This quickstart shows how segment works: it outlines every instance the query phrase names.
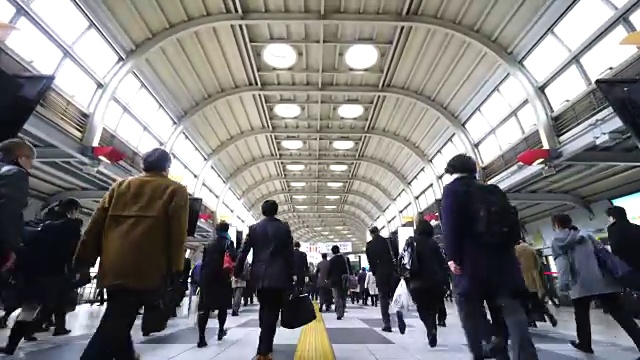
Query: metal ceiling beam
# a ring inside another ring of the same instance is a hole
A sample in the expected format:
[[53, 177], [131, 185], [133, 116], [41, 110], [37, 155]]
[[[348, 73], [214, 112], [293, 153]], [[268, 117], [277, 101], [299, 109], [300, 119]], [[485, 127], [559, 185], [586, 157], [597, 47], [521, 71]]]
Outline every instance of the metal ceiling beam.
[[74, 198], [80, 201], [97, 201], [102, 199], [102, 197], [106, 194], [107, 190], [73, 190], [71, 191], [66, 191], [60, 192], [54, 195], [47, 199], [47, 203], [51, 203], [68, 198]]
[[586, 151], [574, 155], [565, 160], [559, 162], [563, 164], [578, 165], [591, 165], [596, 166], [600, 165], [623, 166], [640, 166], [640, 153], [636, 152], [624, 152], [602, 151]]
[[[364, 193], [356, 191], [343, 192], [321, 191], [316, 192], [312, 191], [291, 192], [289, 191], [279, 191], [277, 192], [271, 192], [259, 198], [253, 202], [249, 202], [249, 207], [250, 211], [257, 210], [260, 205], [266, 200], [277, 196], [286, 195], [303, 195], [311, 197], [317, 196], [322, 197], [329, 195], [329, 196], [333, 195], [342, 197], [346, 196], [350, 196], [358, 198], [368, 203], [384, 216], [384, 208], [371, 197]], [[340, 200], [336, 200], [331, 203], [338, 205], [340, 204]]]
[[[340, 212], [314, 211], [311, 212], [307, 211], [289, 211], [291, 210], [283, 211], [278, 213], [277, 217], [284, 221], [293, 221], [289, 217], [294, 217], [294, 219], [303, 221], [305, 220], [314, 221], [312, 220], [331, 219], [343, 219], [356, 222], [362, 225], [363, 229], [367, 229], [371, 226], [363, 219], [357, 214], [346, 209], [342, 209], [344, 210]], [[305, 219], [304, 217], [296, 217], [298, 215], [314, 215], [314, 217], [309, 219]]]
[[67, 161], [71, 161], [78, 160], [78, 158], [64, 150], [58, 148], [52, 147], [36, 147], [36, 158], [38, 162], [46, 162]]
[[567, 194], [545, 193], [506, 193], [511, 202], [525, 202], [529, 203], [552, 204], [558, 203], [571, 205], [577, 208], [582, 208], [586, 210], [591, 214], [594, 214], [588, 202], [578, 196]]

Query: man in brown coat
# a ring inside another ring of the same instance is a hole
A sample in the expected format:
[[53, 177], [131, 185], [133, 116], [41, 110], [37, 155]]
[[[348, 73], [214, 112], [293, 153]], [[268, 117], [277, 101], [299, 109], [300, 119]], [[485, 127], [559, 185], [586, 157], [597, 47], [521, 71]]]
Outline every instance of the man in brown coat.
[[168, 173], [171, 163], [171, 155], [166, 151], [157, 147], [143, 157], [143, 175], [116, 182], [102, 199], [90, 221], [76, 252], [76, 266], [93, 266], [99, 257], [98, 286], [107, 289], [107, 307], [98, 328], [83, 353], [81, 360], [118, 359], [136, 359], [130, 332], [139, 309], [159, 292], [165, 284], [168, 275], [182, 273], [184, 265], [184, 250], [187, 233], [188, 207], [188, 192], [184, 186], [168, 178]]

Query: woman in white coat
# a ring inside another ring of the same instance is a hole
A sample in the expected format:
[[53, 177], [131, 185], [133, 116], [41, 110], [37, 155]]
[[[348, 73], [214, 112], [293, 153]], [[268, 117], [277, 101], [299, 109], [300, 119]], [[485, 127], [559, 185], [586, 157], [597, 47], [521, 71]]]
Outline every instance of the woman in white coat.
[[375, 277], [372, 272], [368, 272], [366, 276], [365, 283], [365, 287], [368, 291], [368, 293], [371, 298], [372, 305], [377, 308], [379, 297]]

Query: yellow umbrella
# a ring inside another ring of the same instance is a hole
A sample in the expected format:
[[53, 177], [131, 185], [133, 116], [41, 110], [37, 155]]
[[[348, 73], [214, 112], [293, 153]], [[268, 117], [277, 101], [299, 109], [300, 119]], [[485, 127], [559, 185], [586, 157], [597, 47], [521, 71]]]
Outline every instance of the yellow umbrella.
[[5, 42], [8, 38], [14, 31], [19, 29], [17, 27], [11, 24], [5, 23], [0, 22], [0, 43], [1, 43]]

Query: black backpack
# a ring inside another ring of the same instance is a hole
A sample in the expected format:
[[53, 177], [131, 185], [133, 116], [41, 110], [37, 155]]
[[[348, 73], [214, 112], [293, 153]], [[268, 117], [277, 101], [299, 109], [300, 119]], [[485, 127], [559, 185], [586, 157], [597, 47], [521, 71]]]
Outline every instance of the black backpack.
[[472, 189], [472, 198], [473, 214], [475, 215], [474, 228], [474, 232], [483, 243], [488, 246], [505, 248], [515, 246], [521, 238], [521, 231], [519, 218], [517, 209], [510, 203], [507, 196], [497, 185], [490, 184], [475, 183]]

